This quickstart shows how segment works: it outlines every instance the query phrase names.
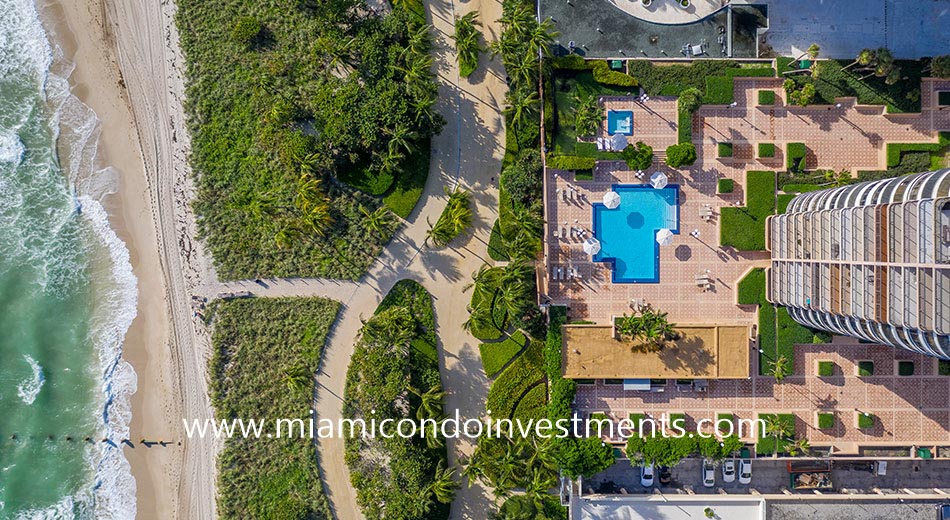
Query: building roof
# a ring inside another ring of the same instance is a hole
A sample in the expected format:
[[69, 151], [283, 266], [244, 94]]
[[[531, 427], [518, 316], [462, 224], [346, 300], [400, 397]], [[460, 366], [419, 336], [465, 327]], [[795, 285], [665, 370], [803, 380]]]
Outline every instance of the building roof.
[[669, 379], [744, 379], [750, 376], [750, 331], [747, 325], [679, 325], [675, 327], [684, 337], [674, 345], [653, 353], [633, 351], [630, 343], [613, 338], [613, 328], [609, 325], [565, 325], [562, 329], [562, 362], [564, 377], [574, 379], [625, 379], [630, 378]]
[[707, 506], [713, 510], [717, 518], [724, 518], [732, 520], [762, 520], [766, 518], [765, 500], [759, 497], [742, 497], [692, 496], [669, 495], [665, 497], [653, 495], [595, 495], [582, 497], [571, 496], [571, 520], [591, 520], [608, 518], [628, 520], [694, 520], [706, 518], [704, 511]]

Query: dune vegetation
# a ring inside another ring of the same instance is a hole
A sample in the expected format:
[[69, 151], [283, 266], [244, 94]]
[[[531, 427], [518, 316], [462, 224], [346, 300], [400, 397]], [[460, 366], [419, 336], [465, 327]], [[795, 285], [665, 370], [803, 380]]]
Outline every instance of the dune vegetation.
[[366, 269], [395, 231], [399, 216], [408, 217], [420, 195], [428, 172], [430, 137], [441, 129], [443, 119], [432, 109], [438, 91], [431, 72], [430, 37], [420, 5], [398, 4], [391, 14], [380, 16], [366, 9], [360, 0], [246, 2], [238, 0], [183, 0], [178, 3], [177, 23], [186, 64], [188, 125], [192, 141], [191, 161], [197, 180], [196, 210], [200, 234], [210, 249], [220, 278], [231, 279], [264, 276], [321, 276], [357, 279]]

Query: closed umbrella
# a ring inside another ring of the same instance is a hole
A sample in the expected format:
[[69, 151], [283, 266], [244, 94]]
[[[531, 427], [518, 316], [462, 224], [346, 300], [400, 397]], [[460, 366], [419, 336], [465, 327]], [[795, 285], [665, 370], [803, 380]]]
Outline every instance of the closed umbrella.
[[589, 237], [584, 241], [583, 246], [583, 250], [588, 254], [592, 256], [597, 254], [601, 250], [601, 246], [600, 241], [593, 237]]
[[656, 241], [659, 245], [663, 246], [670, 245], [673, 240], [673, 233], [669, 229], [663, 228], [658, 231], [656, 235]]
[[667, 186], [668, 182], [668, 177], [663, 173], [658, 171], [651, 175], [650, 180], [651, 185], [656, 189], [661, 189]]
[[617, 151], [621, 151], [626, 148], [627, 144], [627, 139], [625, 135], [617, 133], [613, 135], [610, 139], [611, 149]]
[[604, 194], [603, 198], [603, 202], [604, 206], [608, 209], [613, 209], [617, 208], [620, 204], [621, 200], [619, 194], [613, 191], [609, 191]]

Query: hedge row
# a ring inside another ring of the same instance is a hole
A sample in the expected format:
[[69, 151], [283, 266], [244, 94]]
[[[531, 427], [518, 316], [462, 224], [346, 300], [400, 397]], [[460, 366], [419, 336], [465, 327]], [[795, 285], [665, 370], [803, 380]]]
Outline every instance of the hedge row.
[[596, 159], [592, 157], [581, 157], [573, 155], [549, 155], [547, 158], [547, 167], [560, 170], [591, 170], [595, 165]]
[[773, 158], [775, 155], [775, 145], [772, 143], [758, 143], [758, 156], [761, 158]]
[[551, 62], [553, 69], [579, 71], [588, 70], [592, 71], [594, 80], [601, 84], [605, 85], [625, 87], [636, 87], [638, 84], [637, 80], [628, 74], [622, 72], [611, 70], [607, 62], [603, 60], [594, 60], [590, 61], [584, 60], [580, 55], [569, 55], [569, 56], [553, 58]]
[[543, 369], [543, 353], [542, 342], [533, 341], [523, 353], [502, 372], [490, 387], [486, 403], [486, 407], [493, 418], [511, 418], [520, 400], [531, 387], [540, 382], [544, 381], [545, 375]]
[[942, 149], [950, 144], [950, 132], [939, 132], [939, 141], [936, 143], [887, 143], [886, 153], [887, 155], [887, 167], [893, 167], [898, 166], [901, 161], [901, 155], [906, 152], [927, 152], [934, 153], [942, 151]]

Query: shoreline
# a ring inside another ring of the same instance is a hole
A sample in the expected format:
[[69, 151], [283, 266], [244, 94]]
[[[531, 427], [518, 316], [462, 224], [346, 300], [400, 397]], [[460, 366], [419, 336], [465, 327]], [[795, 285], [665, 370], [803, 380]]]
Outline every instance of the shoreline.
[[144, 164], [129, 104], [115, 56], [115, 47], [105, 16], [104, 0], [47, 0], [37, 4], [43, 23], [52, 42], [62, 50], [63, 58], [74, 66], [68, 80], [72, 94], [95, 112], [100, 130], [94, 168], [113, 168], [118, 174], [118, 187], [102, 200], [110, 225], [128, 249], [139, 292], [136, 316], [123, 340], [123, 359], [133, 366], [138, 381], [137, 390], [131, 397], [132, 418], [129, 424], [130, 439], [136, 448], [122, 448], [135, 480], [137, 516], [145, 518], [175, 518], [178, 491], [174, 468], [180, 461], [180, 446], [145, 448], [139, 440], [174, 440], [176, 432], [172, 427], [175, 408], [169, 405], [175, 395], [173, 364], [168, 352], [168, 324], [165, 288], [158, 256], [157, 239]]

